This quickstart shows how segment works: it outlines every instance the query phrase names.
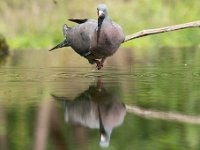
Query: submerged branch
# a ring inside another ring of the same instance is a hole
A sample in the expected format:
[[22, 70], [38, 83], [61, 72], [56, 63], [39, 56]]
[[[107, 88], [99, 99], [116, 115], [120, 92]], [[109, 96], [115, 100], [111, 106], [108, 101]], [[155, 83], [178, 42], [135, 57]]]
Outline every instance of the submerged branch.
[[126, 42], [133, 39], [138, 38], [145, 36], [156, 34], [167, 32], [178, 30], [188, 28], [200, 27], [200, 21], [195, 21], [193, 22], [192, 22], [181, 24], [176, 25], [172, 26], [165, 27], [153, 29], [149, 29], [138, 32], [131, 35], [126, 36], [124, 43], [125, 42]]
[[200, 116], [196, 116], [181, 114], [180, 113], [168, 112], [157, 111], [148, 109], [141, 108], [137, 106], [134, 106], [126, 105], [126, 109], [128, 113], [129, 112], [132, 113], [141, 117], [143, 117], [151, 119], [158, 119], [170, 121], [174, 121], [187, 123], [196, 124], [200, 124]]

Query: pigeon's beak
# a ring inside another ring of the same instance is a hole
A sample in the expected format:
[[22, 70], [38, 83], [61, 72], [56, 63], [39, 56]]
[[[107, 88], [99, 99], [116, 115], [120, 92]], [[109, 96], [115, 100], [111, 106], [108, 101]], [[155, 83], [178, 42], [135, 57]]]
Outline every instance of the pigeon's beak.
[[99, 10], [98, 13], [98, 17], [102, 19], [105, 18], [105, 13], [101, 10]]

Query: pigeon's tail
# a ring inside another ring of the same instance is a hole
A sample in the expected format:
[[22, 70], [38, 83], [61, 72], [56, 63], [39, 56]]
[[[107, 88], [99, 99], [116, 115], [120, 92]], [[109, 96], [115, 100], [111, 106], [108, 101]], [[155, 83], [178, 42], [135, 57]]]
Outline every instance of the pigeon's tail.
[[70, 31], [70, 27], [68, 27], [65, 23], [63, 26], [63, 34], [65, 38], [65, 40], [51, 49], [48, 51], [50, 51], [60, 48], [64, 47], [68, 47], [69, 45], [69, 41], [67, 39], [69, 29]]
[[69, 43], [66, 38], [65, 40], [54, 47], [49, 50], [50, 51], [60, 48], [64, 47], [68, 47], [69, 45]]

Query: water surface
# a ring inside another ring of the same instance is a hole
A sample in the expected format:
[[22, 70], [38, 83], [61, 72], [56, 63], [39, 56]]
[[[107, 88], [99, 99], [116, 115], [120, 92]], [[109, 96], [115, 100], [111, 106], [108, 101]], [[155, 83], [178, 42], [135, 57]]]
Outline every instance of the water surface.
[[101, 147], [107, 147], [107, 149], [134, 149], [139, 150], [172, 149], [200, 149], [200, 144], [199, 140], [200, 132], [199, 126], [200, 122], [200, 52], [199, 48], [162, 48], [155, 50], [145, 49], [141, 50], [129, 49], [121, 49], [113, 57], [108, 59], [103, 69], [99, 71], [92, 66], [83, 58], [74, 53], [71, 49], [65, 49], [49, 52], [46, 50], [15, 50], [7, 57], [1, 59], [0, 72], [0, 149], [33, 149], [37, 150], [44, 149], [83, 149], [87, 150], [102, 149]]

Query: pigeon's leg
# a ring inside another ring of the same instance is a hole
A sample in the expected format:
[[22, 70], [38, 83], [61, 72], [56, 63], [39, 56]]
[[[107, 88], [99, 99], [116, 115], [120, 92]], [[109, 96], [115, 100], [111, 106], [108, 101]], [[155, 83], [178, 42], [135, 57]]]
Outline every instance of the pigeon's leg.
[[96, 66], [99, 71], [103, 66], [103, 64], [106, 58], [102, 58], [101, 60], [97, 60], [97, 59], [94, 60], [97, 65], [98, 66]]
[[94, 60], [96, 64], [96, 67], [99, 71], [102, 67], [101, 62], [98, 60], [96, 59]]
[[103, 67], [104, 61], [105, 63], [106, 58], [102, 58], [100, 62], [101, 67]]
[[105, 58], [99, 59], [95, 59], [95, 56], [91, 55], [89, 55], [84, 58], [87, 58], [90, 64], [92, 64], [96, 63], [96, 67], [99, 71], [103, 66], [103, 65]]

